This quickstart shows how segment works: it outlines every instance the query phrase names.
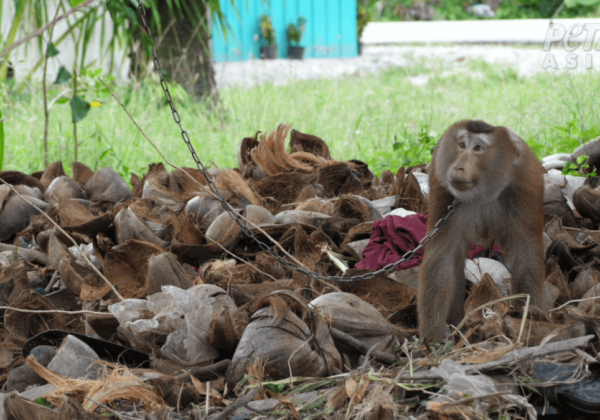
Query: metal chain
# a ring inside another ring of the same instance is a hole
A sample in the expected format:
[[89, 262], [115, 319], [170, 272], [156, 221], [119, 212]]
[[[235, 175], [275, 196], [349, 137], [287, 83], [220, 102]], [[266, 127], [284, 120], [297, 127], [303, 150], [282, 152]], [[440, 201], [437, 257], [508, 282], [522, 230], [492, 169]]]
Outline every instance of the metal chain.
[[378, 270], [361, 275], [349, 277], [335, 276], [325, 276], [313, 271], [304, 269], [274, 253], [269, 246], [258, 239], [252, 231], [243, 222], [236, 212], [227, 201], [223, 199], [217, 187], [207, 172], [206, 168], [199, 158], [191, 142], [188, 134], [182, 126], [181, 118], [173, 102], [167, 83], [162, 74], [162, 69], [161, 64], [156, 52], [152, 38], [152, 34], [146, 18], [146, 11], [140, 0], [138, 0], [138, 10], [141, 17], [142, 23], [151, 41], [154, 67], [160, 78], [160, 83], [171, 110], [175, 123], [179, 126], [183, 140], [187, 146], [199, 170], [207, 180], [209, 188], [213, 192], [220, 202], [224, 209], [230, 216], [240, 227], [246, 236], [255, 241], [261, 249], [293, 271], [296, 271], [313, 279], [324, 280], [328, 280], [336, 282], [356, 282], [373, 278], [382, 274], [393, 271], [396, 267], [404, 262], [411, 260], [418, 251], [423, 248], [426, 242], [430, 239], [438, 232], [440, 224], [447, 220], [454, 211], [458, 202], [456, 199], [448, 208], [448, 212], [444, 218], [440, 219], [430, 233], [424, 237], [414, 249], [405, 253], [399, 261], [389, 264]]

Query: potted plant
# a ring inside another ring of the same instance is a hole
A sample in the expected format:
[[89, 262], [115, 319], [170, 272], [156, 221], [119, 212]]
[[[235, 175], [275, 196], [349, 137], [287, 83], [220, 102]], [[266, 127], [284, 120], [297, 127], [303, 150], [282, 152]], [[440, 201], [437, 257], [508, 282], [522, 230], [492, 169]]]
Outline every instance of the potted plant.
[[262, 36], [266, 43], [266, 45], [261, 48], [261, 58], [268, 59], [277, 59], [277, 46], [275, 32], [270, 16], [263, 14], [260, 19], [260, 24], [259, 24]]
[[305, 48], [299, 45], [306, 25], [306, 19], [300, 16], [297, 19], [297, 25], [290, 23], [287, 27], [287, 32], [289, 44], [288, 49], [288, 55], [290, 59], [302, 59], [304, 52]]

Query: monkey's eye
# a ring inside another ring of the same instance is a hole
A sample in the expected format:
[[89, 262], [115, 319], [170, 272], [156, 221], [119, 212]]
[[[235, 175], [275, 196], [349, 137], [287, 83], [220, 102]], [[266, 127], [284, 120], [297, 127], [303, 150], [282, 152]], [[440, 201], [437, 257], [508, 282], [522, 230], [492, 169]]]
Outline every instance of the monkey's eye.
[[474, 151], [481, 151], [484, 149], [479, 145], [478, 145], [474, 147]]
[[462, 149], [465, 149], [466, 148], [466, 144], [464, 142], [460, 142], [462, 143], [459, 143], [459, 147]]

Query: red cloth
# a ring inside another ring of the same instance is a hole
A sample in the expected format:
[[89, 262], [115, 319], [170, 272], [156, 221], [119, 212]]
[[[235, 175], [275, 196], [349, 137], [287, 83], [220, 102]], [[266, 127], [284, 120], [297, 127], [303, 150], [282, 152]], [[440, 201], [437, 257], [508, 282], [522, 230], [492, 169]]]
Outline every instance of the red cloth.
[[[374, 222], [370, 240], [363, 252], [363, 259], [355, 265], [355, 269], [363, 269], [376, 270], [401, 259], [402, 255], [416, 247], [426, 234], [428, 214], [423, 213], [402, 217], [390, 215], [381, 220]], [[396, 269], [401, 270], [418, 266], [422, 263], [424, 252], [421, 248], [412, 259], [399, 265]], [[469, 252], [469, 259], [473, 257], [484, 250], [484, 247], [471, 245]], [[498, 248], [494, 246], [494, 250], [499, 252]]]

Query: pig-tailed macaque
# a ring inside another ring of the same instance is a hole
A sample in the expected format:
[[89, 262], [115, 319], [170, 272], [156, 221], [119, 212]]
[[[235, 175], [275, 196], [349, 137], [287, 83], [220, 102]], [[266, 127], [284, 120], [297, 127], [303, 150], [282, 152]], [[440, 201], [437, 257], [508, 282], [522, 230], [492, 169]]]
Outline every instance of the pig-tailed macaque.
[[441, 342], [446, 322], [457, 327], [464, 315], [465, 287], [464, 266], [470, 244], [490, 246], [492, 242], [499, 246], [509, 266], [513, 294], [525, 293], [531, 295], [531, 304], [543, 311], [547, 310], [544, 283], [545, 273], [543, 243], [544, 214], [543, 205], [543, 167], [534, 154], [520, 137], [506, 127], [492, 126], [478, 119], [456, 122], [441, 137], [434, 152], [428, 172], [430, 185], [428, 231], [448, 212], [448, 207], [455, 198], [460, 201], [454, 212], [425, 247], [424, 259], [419, 273], [418, 316], [420, 336], [428, 341]]

